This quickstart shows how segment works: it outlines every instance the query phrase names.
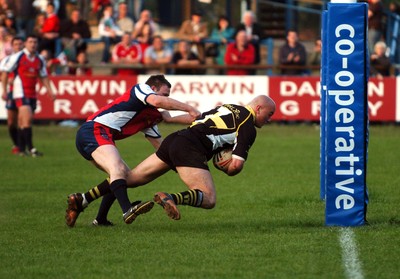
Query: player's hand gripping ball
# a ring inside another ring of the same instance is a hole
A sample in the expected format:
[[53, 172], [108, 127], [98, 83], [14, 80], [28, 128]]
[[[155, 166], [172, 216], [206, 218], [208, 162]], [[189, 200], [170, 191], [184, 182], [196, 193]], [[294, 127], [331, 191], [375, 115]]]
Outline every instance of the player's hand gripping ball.
[[232, 149], [228, 148], [229, 149], [225, 149], [217, 153], [213, 156], [213, 163], [216, 168], [224, 172], [225, 172], [228, 170], [229, 166], [232, 161]]

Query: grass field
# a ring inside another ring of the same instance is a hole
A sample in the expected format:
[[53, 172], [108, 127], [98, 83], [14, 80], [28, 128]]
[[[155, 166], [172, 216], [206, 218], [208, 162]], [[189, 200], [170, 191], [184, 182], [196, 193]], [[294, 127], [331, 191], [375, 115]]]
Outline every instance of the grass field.
[[[368, 226], [347, 229], [324, 226], [324, 204], [319, 198], [319, 126], [305, 125], [273, 125], [261, 129], [242, 173], [235, 177], [229, 177], [211, 167], [217, 187], [217, 207], [211, 211], [181, 206], [182, 220], [171, 221], [159, 206], [129, 225], [123, 223], [120, 208], [116, 204], [108, 217], [117, 225], [108, 229], [90, 226], [99, 206], [99, 200], [92, 203], [79, 218], [74, 229], [68, 228], [64, 222], [67, 195], [74, 192], [84, 192], [104, 179], [105, 175], [97, 170], [81, 157], [75, 149], [74, 140], [76, 129], [56, 126], [35, 126], [34, 140], [38, 149], [45, 153], [44, 158], [24, 158], [11, 155], [6, 126], [0, 124], [0, 169], [1, 175], [0, 192], [0, 278], [235, 278], [399, 278], [400, 274], [400, 178], [399, 173], [400, 147], [400, 126], [372, 126], [369, 150], [368, 181], [370, 204], [368, 208]], [[182, 191], [186, 189], [175, 173], [171, 172], [146, 186], [129, 191], [131, 200], [150, 199], [156, 191]], [[134, 166], [152, 152], [151, 146], [140, 134], [117, 144], [129, 166]], [[182, 126], [160, 126], [164, 136]], [[342, 245], [343, 234], [352, 236], [354, 246]]]

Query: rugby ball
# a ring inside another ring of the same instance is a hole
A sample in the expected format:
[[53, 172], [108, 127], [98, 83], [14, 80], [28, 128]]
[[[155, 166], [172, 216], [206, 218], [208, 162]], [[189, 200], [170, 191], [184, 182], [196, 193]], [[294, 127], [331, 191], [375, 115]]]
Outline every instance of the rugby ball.
[[226, 172], [232, 160], [232, 149], [230, 148], [222, 150], [220, 152], [216, 153], [213, 157], [213, 163], [216, 168], [222, 171]]

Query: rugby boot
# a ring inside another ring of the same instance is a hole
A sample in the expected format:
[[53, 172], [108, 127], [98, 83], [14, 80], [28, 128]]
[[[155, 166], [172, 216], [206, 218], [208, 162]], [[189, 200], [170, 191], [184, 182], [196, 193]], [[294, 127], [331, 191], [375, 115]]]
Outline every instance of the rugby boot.
[[65, 217], [67, 226], [72, 227], [74, 226], [77, 219], [80, 213], [83, 212], [84, 208], [83, 203], [83, 197], [81, 193], [76, 193], [68, 195], [68, 198], [67, 203], [68, 201], [68, 206], [66, 210], [66, 215]]
[[161, 205], [167, 214], [171, 219], [178, 220], [180, 219], [180, 213], [176, 205], [171, 196], [167, 193], [161, 192], [157, 192], [159, 193], [156, 193], [153, 199], [157, 204]]
[[148, 212], [153, 208], [154, 204], [152, 201], [141, 202], [139, 201], [133, 203], [131, 208], [126, 212], [123, 215], [123, 219], [126, 224], [131, 224], [136, 218], [136, 217], [140, 215]]
[[114, 226], [114, 225], [111, 221], [107, 220], [104, 222], [100, 222], [96, 219], [94, 219], [92, 223], [93, 226], [102, 226], [106, 227], [110, 226]]
[[13, 146], [11, 150], [11, 153], [15, 155], [17, 155], [21, 152], [20, 151], [18, 146]]
[[29, 153], [31, 155], [29, 156], [36, 157], [42, 157], [43, 155], [43, 153], [38, 151], [36, 148], [32, 148]]

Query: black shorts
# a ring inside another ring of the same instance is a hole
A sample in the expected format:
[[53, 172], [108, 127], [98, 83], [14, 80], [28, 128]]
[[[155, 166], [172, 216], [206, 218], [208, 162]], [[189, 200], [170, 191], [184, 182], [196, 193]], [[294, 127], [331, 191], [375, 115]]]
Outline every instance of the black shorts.
[[187, 136], [180, 135], [178, 130], [178, 132], [173, 133], [166, 137], [157, 151], [156, 154], [162, 161], [169, 165], [171, 169], [176, 170], [176, 167], [181, 167], [179, 166], [198, 168], [202, 169], [209, 170], [208, 163], [207, 152], [201, 143], [194, 137], [191, 138]]

